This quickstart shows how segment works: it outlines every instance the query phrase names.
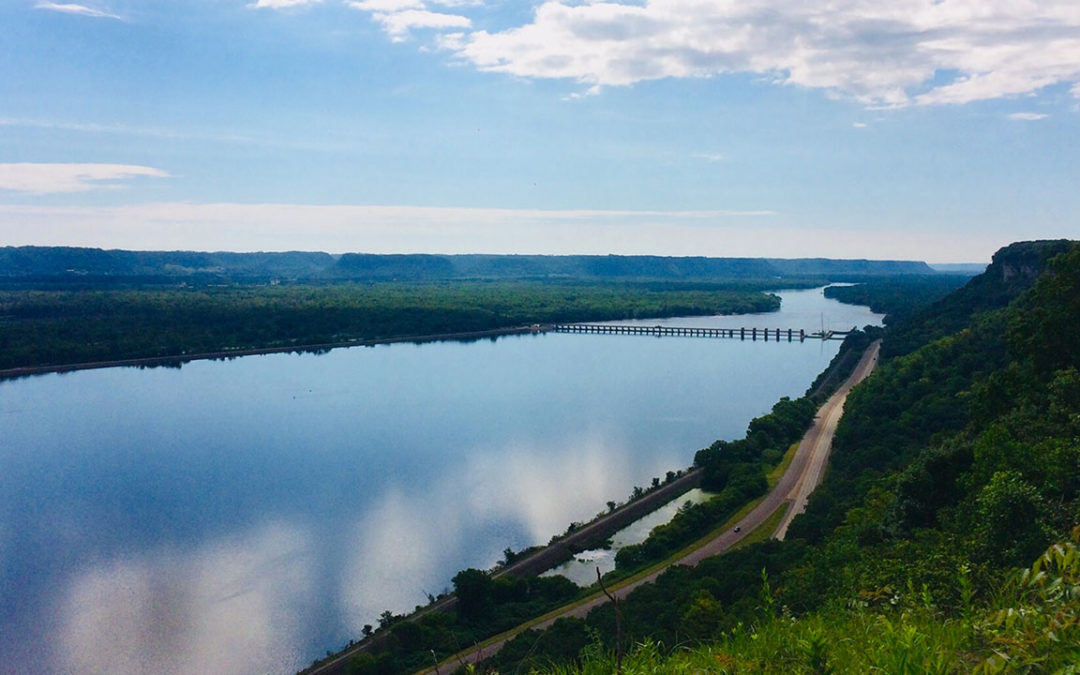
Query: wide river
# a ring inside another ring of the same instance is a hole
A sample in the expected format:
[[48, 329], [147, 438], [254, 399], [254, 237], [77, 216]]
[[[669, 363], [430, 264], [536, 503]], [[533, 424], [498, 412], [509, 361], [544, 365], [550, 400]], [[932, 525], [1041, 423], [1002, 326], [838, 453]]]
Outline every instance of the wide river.
[[[493, 566], [504, 550], [542, 543], [667, 471], [690, 466], [694, 452], [715, 440], [741, 438], [750, 419], [767, 411], [780, 396], [800, 396], [837, 351], [839, 342], [759, 342], [698, 338], [540, 334], [464, 343], [399, 344], [334, 350], [322, 355], [273, 354], [152, 369], [118, 368], [45, 375], [0, 382], [0, 662], [7, 673], [240, 673], [293, 672], [357, 635], [383, 611], [405, 612], [448, 588], [457, 569]], [[878, 324], [880, 316], [826, 299], [819, 290], [782, 292], [783, 308], [775, 314], [654, 321], [645, 323], [819, 329]]]

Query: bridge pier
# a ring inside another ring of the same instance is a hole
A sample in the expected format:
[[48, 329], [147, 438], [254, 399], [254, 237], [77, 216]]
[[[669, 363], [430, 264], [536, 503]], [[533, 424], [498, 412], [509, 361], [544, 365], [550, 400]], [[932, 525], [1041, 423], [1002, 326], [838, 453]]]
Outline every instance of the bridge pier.
[[804, 342], [807, 338], [830, 339], [846, 335], [844, 331], [828, 331], [822, 334], [816, 333], [807, 333], [805, 329], [793, 329], [745, 327], [735, 328], [714, 328], [690, 326], [679, 327], [675, 326], [657, 326], [614, 324], [552, 324], [544, 327], [545, 331], [586, 334], [614, 334], [725, 338], [758, 341], [759, 331], [763, 341], [768, 342], [775, 338], [776, 342], [782, 341], [783, 334], [786, 329], [788, 343], [794, 341], [796, 333], [800, 342]]

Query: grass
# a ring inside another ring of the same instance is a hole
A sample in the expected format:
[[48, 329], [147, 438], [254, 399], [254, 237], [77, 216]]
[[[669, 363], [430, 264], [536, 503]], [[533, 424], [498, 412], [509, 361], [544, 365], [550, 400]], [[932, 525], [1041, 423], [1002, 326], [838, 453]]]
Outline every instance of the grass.
[[785, 502], [765, 521], [728, 550], [734, 550], [765, 541], [772, 537], [779, 525], [791, 504]]
[[[963, 672], [970, 670], [971, 633], [958, 621], [938, 621], [931, 612], [837, 612], [798, 619], [778, 617], [764, 621], [751, 628], [738, 628], [720, 636], [712, 643], [668, 653], [667, 647], [647, 640], [632, 648], [623, 664], [624, 675], [663, 673], [764, 673], [782, 675], [806, 673], [893, 673], [909, 675]], [[557, 666], [546, 672], [556, 675], [608, 675], [615, 671], [611, 654], [601, 653], [584, 658], [580, 666]]]
[[[725, 673], [804, 674], [885, 673], [901, 675], [942, 675], [965, 672], [988, 675], [1037, 672], [1075, 674], [1080, 657], [1080, 603], [1076, 602], [1080, 587], [1080, 525], [1069, 540], [1054, 544], [1028, 569], [1003, 572], [998, 595], [977, 606], [968, 598], [960, 608], [938, 607], [927, 593], [900, 592], [890, 601], [876, 606], [863, 603], [833, 603], [802, 617], [765, 613], [749, 627], [740, 623], [730, 631], [716, 633], [711, 641], [696, 647], [671, 649], [647, 639], [631, 649], [622, 665], [624, 675], [667, 673]], [[598, 644], [583, 651], [580, 665], [555, 666], [544, 672], [553, 675], [607, 675], [614, 671], [613, 655]]]
[[792, 462], [800, 442], [796, 442], [791, 445], [778, 465], [771, 470], [767, 476], [767, 483], [770, 491], [777, 485]]

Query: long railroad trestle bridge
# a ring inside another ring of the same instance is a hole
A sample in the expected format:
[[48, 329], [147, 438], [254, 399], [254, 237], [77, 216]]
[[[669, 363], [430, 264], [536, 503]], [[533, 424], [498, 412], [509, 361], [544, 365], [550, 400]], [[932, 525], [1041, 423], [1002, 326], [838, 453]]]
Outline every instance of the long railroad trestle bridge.
[[843, 340], [851, 331], [826, 330], [810, 332], [803, 329], [759, 328], [754, 327], [722, 328], [630, 325], [626, 324], [592, 324], [572, 323], [570, 324], [553, 324], [534, 327], [539, 331], [547, 331], [559, 333], [611, 334], [719, 338], [749, 340], [800, 342], [810, 339], [825, 340]]

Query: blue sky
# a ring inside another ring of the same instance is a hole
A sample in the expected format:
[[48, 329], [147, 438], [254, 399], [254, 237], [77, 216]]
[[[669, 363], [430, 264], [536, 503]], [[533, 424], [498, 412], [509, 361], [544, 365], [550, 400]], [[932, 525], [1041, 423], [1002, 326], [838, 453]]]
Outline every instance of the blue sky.
[[665, 255], [898, 258], [938, 261], [986, 261], [997, 247], [1021, 239], [1080, 236], [1080, 4], [1073, 0], [713, 0], [511, 2], [500, 0], [85, 0], [75, 3], [8, 0], [0, 6], [0, 245], [72, 245], [151, 249], [542, 253], [649, 253]]

